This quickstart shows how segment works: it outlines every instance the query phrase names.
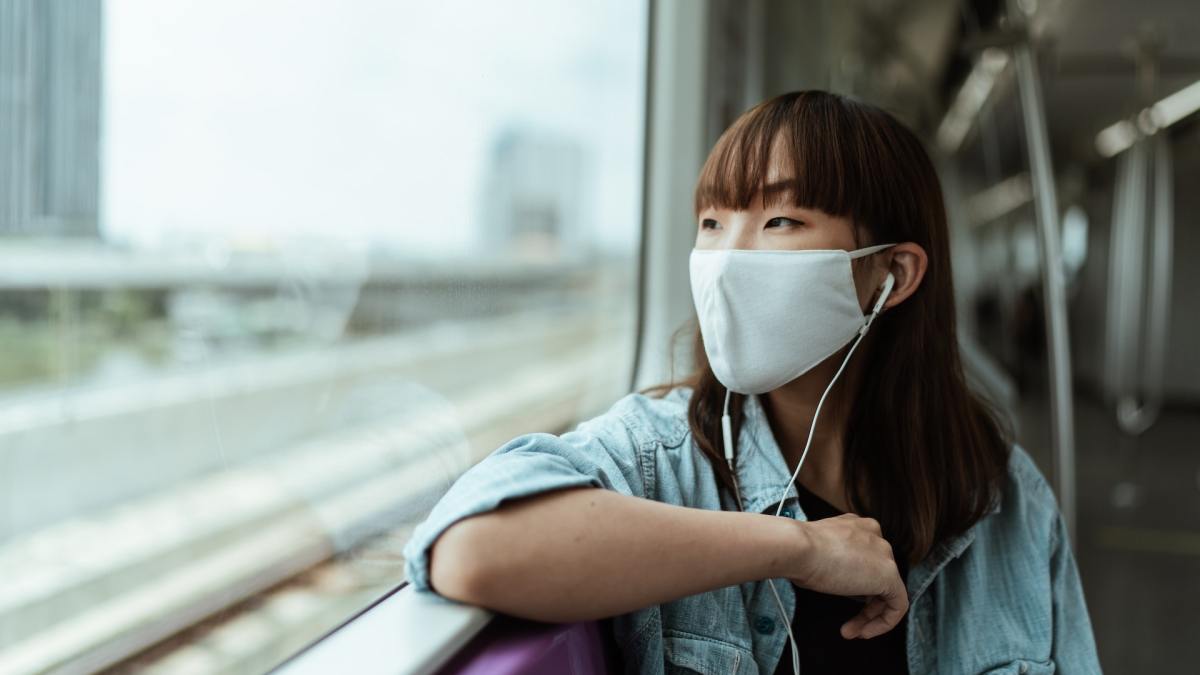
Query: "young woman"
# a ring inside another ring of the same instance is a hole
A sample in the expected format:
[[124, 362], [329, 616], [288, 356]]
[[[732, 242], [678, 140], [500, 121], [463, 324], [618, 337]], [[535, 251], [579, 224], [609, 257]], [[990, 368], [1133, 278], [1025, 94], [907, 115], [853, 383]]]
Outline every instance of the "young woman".
[[1074, 559], [1052, 492], [1025, 452], [1009, 443], [990, 411], [965, 384], [957, 348], [947, 227], [940, 187], [931, 162], [914, 134], [878, 108], [828, 93], [809, 90], [778, 96], [747, 111], [721, 136], [702, 170], [695, 193], [696, 239], [691, 258], [692, 289], [699, 321], [695, 373], [684, 383], [624, 397], [606, 413], [563, 435], [531, 434], [514, 439], [460, 477], [406, 547], [408, 578], [418, 588], [529, 619], [566, 621], [613, 617], [614, 634], [629, 672], [803, 673], [1098, 673], [1095, 646]]

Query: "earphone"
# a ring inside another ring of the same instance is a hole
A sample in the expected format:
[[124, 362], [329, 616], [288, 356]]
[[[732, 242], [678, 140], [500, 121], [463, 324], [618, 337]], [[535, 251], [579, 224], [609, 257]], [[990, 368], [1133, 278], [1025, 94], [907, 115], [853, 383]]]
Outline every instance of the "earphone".
[[884, 304], [894, 288], [896, 280], [894, 274], [889, 271], [880, 289], [880, 295], [875, 304], [864, 325], [859, 332], [860, 336], [866, 333], [867, 330], [876, 317], [880, 314]]
[[[815, 410], [804, 449], [788, 484], [779, 498], [775, 516], [781, 514], [788, 490], [793, 487], [812, 443], [817, 421], [827, 396], [842, 373], [850, 358], [877, 316], [882, 312], [884, 304], [894, 289], [896, 280], [890, 270], [881, 286], [879, 296], [838, 369], [820, 398]], [[743, 509], [734, 461], [734, 447], [729, 409], [731, 393], [727, 387], [721, 421], [722, 429], [723, 453], [732, 477], [735, 496], [739, 511]], [[792, 629], [791, 618], [786, 616], [782, 601], [775, 587], [773, 579], [767, 579], [771, 591], [774, 597], [780, 617], [786, 629], [792, 648], [793, 672], [799, 673], [798, 646]]]

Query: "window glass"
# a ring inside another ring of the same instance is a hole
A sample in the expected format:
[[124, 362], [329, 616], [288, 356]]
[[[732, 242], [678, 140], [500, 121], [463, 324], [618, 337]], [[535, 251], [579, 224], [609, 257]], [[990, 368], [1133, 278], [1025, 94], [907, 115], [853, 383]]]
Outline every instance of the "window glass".
[[529, 431], [560, 431], [602, 410], [629, 387], [634, 344], [645, 77], [645, 0], [440, 2], [277, 0], [51, 2], [8, 0], [0, 4], [0, 575], [0, 672], [36, 672], [69, 664], [92, 668], [130, 657], [138, 667], [257, 673], [325, 631], [402, 579], [401, 548], [411, 528], [460, 472], [509, 438]]

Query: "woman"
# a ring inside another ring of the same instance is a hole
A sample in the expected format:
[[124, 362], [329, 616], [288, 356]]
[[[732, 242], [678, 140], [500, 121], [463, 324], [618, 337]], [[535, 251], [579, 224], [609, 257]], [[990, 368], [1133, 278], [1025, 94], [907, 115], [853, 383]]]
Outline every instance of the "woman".
[[690, 271], [699, 322], [696, 372], [684, 383], [622, 398], [608, 412], [563, 435], [531, 434], [511, 441], [459, 478], [406, 547], [408, 577], [417, 588], [531, 619], [560, 622], [613, 616], [614, 635], [630, 672], [776, 673], [803, 672], [1089, 673], [1100, 671], [1073, 554], [1051, 491], [1024, 451], [1008, 442], [992, 413], [965, 385], [957, 348], [946, 218], [936, 173], [915, 135], [878, 108], [813, 90], [778, 96], [747, 111], [721, 136], [702, 169], [695, 195], [697, 236]]

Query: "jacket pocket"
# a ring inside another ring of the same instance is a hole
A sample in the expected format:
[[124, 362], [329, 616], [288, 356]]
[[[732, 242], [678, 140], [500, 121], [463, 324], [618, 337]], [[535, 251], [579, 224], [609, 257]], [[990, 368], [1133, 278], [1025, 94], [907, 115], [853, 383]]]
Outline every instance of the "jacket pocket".
[[1002, 666], [985, 671], [982, 675], [1053, 675], [1056, 671], [1056, 665], [1053, 660], [1041, 661], [1036, 660], [1016, 659]]
[[703, 675], [758, 675], [758, 668], [750, 651], [721, 641], [681, 633], [674, 631], [665, 631], [663, 636], [664, 646], [665, 671], [668, 675], [697, 673]]

